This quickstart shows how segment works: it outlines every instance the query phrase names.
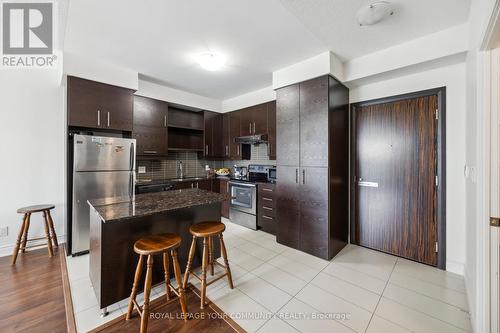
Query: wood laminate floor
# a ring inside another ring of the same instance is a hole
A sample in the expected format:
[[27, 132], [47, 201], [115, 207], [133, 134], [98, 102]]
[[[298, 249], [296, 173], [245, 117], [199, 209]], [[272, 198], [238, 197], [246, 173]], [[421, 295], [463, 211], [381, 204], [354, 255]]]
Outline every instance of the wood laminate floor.
[[11, 265], [11, 256], [0, 257], [0, 332], [67, 332], [66, 318], [61, 265], [59, 253], [63, 252], [63, 248], [56, 250], [53, 257], [49, 259], [46, 248], [19, 254], [16, 265]]

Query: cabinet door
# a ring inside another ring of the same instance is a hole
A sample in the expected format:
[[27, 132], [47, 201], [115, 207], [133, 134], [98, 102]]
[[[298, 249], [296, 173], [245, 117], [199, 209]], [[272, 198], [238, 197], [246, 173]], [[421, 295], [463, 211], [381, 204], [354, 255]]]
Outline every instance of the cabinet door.
[[234, 160], [241, 160], [241, 145], [235, 142], [236, 138], [241, 137], [240, 126], [241, 115], [240, 111], [234, 111], [229, 114], [230, 140], [230, 158]]
[[213, 139], [213, 119], [216, 115], [216, 113], [215, 112], [205, 111], [204, 114], [204, 156], [207, 157], [213, 157], [213, 145], [212, 147]]
[[252, 108], [252, 130], [253, 134], [264, 134], [268, 132], [268, 126], [267, 121], [268, 121], [267, 117], [267, 113], [268, 103], [264, 103], [264, 104], [257, 105]]
[[104, 124], [101, 120], [103, 116], [100, 108], [99, 101], [102, 90], [98, 83], [93, 81], [82, 79], [76, 77], [68, 76], [67, 83], [67, 101], [68, 123], [69, 126], [85, 127], [90, 128], [99, 128]]
[[328, 185], [328, 168], [318, 167], [307, 167], [300, 169], [300, 242], [299, 249], [310, 254], [326, 259], [328, 259], [329, 229], [329, 224]]
[[165, 102], [144, 97], [140, 96], [134, 96], [134, 100], [133, 121], [134, 126], [143, 126], [162, 127], [166, 128], [168, 121], [167, 116], [168, 108], [168, 104]]
[[252, 118], [253, 111], [252, 107], [248, 107], [239, 111], [241, 116], [240, 115], [241, 136], [246, 136], [253, 135], [253, 126], [252, 121], [253, 123], [253, 116]]
[[104, 91], [103, 98], [100, 102], [102, 108], [105, 125], [106, 128], [125, 131], [132, 131], [133, 127], [133, 91], [129, 89], [108, 85], [104, 85]]
[[270, 160], [276, 160], [276, 100], [268, 103], [267, 111], [268, 137], [268, 155]]
[[[226, 179], [220, 179], [220, 182], [219, 193], [224, 195], [229, 196], [229, 181]], [[221, 215], [226, 218], [229, 218], [230, 201], [227, 199], [222, 202], [221, 207]]]
[[197, 188], [209, 191], [212, 191], [212, 180], [210, 179], [206, 179], [208, 180], [203, 180], [197, 181]]
[[223, 117], [221, 114], [217, 114], [212, 120], [212, 135], [211, 156], [216, 158], [220, 158], [224, 157], [225, 149], [223, 138]]
[[137, 140], [137, 155], [142, 156], [166, 156], [168, 153], [168, 141], [167, 129], [161, 127], [139, 126], [135, 126], [132, 137]]
[[277, 231], [276, 229], [277, 241], [280, 243], [297, 249], [299, 248], [300, 218], [300, 197], [298, 180], [299, 176], [299, 170], [298, 166], [277, 166], [277, 176], [279, 180], [276, 185], [276, 194], [275, 192], [276, 207]]
[[230, 156], [230, 114], [226, 113], [222, 115], [222, 139], [223, 157], [225, 158], [229, 158]]
[[299, 84], [295, 84], [277, 90], [276, 111], [276, 149], [277, 165], [290, 166], [295, 166], [299, 165], [299, 130], [300, 132], [299, 119], [300, 115], [299, 108]]
[[329, 136], [328, 117], [328, 76], [325, 76], [300, 83], [300, 165], [303, 167], [328, 167], [328, 140]]

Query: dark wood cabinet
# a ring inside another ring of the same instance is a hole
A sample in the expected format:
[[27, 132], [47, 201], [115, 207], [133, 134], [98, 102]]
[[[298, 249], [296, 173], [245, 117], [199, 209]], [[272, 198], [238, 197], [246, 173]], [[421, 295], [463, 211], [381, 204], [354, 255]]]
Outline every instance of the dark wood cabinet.
[[277, 166], [277, 180], [275, 197], [276, 199], [276, 207], [277, 229], [276, 234], [278, 242], [287, 246], [298, 249], [299, 247], [300, 221], [300, 209], [299, 174], [299, 168], [291, 166]]
[[298, 167], [299, 163], [299, 155], [300, 143], [299, 139], [300, 123], [300, 113], [299, 84], [295, 84], [277, 90], [276, 111], [276, 130], [277, 134], [276, 141], [276, 157], [277, 165], [284, 166], [294, 166]]
[[276, 101], [268, 102], [267, 115], [268, 137], [268, 156], [270, 160], [276, 160]]
[[277, 90], [276, 112], [277, 178], [276, 195], [277, 241], [316, 256], [329, 260], [347, 244], [348, 222], [348, 115], [349, 96], [347, 88], [330, 76], [325, 76], [282, 88]]
[[[220, 179], [219, 182], [219, 193], [229, 196], [229, 180], [227, 179]], [[229, 218], [230, 201], [229, 198], [228, 199], [222, 202], [221, 209], [221, 215], [226, 218]]]
[[230, 159], [235, 160], [241, 160], [241, 145], [235, 142], [236, 138], [241, 137], [240, 125], [241, 115], [241, 111], [235, 111], [230, 113], [229, 114], [229, 141]]
[[204, 131], [204, 156], [210, 158], [217, 158], [215, 159], [223, 158], [225, 152], [223, 138], [223, 115], [215, 112], [205, 111], [204, 114], [205, 118], [204, 123], [205, 124]]
[[230, 113], [226, 113], [222, 115], [222, 144], [223, 154], [222, 156], [226, 159], [230, 159]]
[[267, 133], [268, 129], [267, 120], [267, 103], [257, 105], [253, 106], [239, 110], [240, 114], [240, 128], [241, 136], [246, 136], [259, 134], [263, 134]]
[[104, 129], [124, 131], [132, 131], [133, 125], [133, 90], [71, 76], [68, 76], [67, 88], [68, 90], [67, 101], [68, 123], [69, 126], [99, 129]]
[[137, 156], [164, 156], [168, 155], [168, 105], [166, 102], [139, 96], [134, 96], [133, 125], [134, 123], [132, 136], [137, 140]]
[[257, 185], [258, 189], [258, 194], [257, 217], [257, 224], [259, 228], [263, 231], [276, 235], [276, 197], [275, 195], [276, 191], [275, 184], [260, 183]]

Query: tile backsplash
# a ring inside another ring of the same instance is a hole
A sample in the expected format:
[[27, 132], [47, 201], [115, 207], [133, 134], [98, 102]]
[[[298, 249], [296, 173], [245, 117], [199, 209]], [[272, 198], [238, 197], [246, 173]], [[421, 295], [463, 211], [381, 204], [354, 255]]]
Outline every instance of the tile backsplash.
[[170, 179], [178, 177], [178, 168], [179, 162], [182, 162], [185, 177], [201, 177], [206, 176], [205, 165], [209, 165], [211, 169], [223, 167], [231, 168], [235, 165], [239, 165], [248, 166], [248, 164], [267, 164], [274, 165], [276, 161], [268, 159], [267, 150], [267, 144], [262, 144], [258, 146], [251, 146], [251, 160], [244, 160], [212, 161], [198, 158], [198, 153], [194, 152], [169, 152], [168, 156], [161, 160], [141, 160], [139, 156], [137, 163], [137, 170], [142, 167], [145, 168], [145, 173], [137, 173], [137, 182]]

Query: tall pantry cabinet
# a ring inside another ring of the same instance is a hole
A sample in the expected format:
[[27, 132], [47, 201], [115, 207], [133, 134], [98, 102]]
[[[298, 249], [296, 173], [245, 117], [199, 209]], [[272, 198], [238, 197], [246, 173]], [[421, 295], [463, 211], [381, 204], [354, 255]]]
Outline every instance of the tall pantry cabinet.
[[327, 75], [281, 88], [277, 90], [276, 114], [277, 183], [276, 187], [277, 229], [277, 242], [325, 259], [330, 259], [335, 255], [347, 244], [348, 230], [348, 179], [349, 157], [348, 150], [349, 140], [348, 136], [349, 90], [333, 77]]

